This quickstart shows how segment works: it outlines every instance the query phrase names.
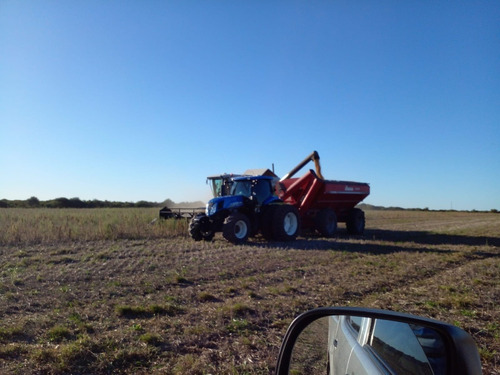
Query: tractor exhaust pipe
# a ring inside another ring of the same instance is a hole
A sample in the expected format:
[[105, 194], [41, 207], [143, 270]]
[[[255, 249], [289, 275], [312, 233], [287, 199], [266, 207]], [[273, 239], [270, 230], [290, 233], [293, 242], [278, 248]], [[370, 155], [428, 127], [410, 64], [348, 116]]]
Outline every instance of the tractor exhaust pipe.
[[319, 155], [317, 151], [314, 151], [308, 156], [300, 163], [287, 174], [279, 180], [282, 181], [292, 177], [310, 161], [313, 161], [315, 165], [316, 173], [319, 178], [324, 179], [321, 173], [320, 159]]

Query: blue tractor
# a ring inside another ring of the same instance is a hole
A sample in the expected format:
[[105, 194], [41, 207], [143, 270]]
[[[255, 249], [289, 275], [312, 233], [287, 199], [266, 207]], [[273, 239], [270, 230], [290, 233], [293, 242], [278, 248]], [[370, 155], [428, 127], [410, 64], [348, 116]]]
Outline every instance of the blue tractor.
[[230, 195], [215, 197], [208, 202], [205, 213], [195, 215], [189, 225], [189, 232], [192, 238], [197, 241], [204, 240], [208, 241], [212, 240], [216, 232], [222, 232], [225, 239], [235, 244], [243, 243], [250, 237], [260, 232], [267, 240], [285, 241], [294, 240], [300, 231], [300, 218], [298, 210], [293, 206], [285, 203], [274, 194], [274, 188], [275, 178], [268, 176], [243, 176], [233, 178], [230, 190]]

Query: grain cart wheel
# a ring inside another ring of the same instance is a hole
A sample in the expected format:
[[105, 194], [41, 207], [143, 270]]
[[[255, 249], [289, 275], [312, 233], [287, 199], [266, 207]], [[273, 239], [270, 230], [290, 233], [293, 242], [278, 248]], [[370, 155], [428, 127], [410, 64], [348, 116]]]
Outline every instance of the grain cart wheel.
[[349, 213], [346, 223], [346, 227], [349, 234], [359, 235], [364, 233], [365, 225], [365, 216], [364, 212], [360, 209], [354, 207]]
[[324, 208], [317, 213], [315, 220], [316, 230], [322, 235], [326, 237], [331, 237], [336, 233], [337, 227], [337, 218], [335, 213], [332, 209], [328, 208]]
[[297, 236], [299, 232], [300, 228], [300, 220], [298, 210], [293, 206], [286, 204], [282, 204], [284, 205], [277, 206], [275, 212], [273, 216], [273, 231], [274, 239], [280, 241], [285, 241], [294, 240]]
[[261, 225], [261, 232], [264, 238], [269, 241], [273, 240], [273, 224], [274, 216], [276, 209], [279, 206], [274, 205], [270, 205], [265, 208], [265, 209], [262, 214]]
[[198, 214], [190, 221], [189, 228], [189, 232], [192, 238], [196, 241], [204, 240], [207, 241], [211, 241], [213, 238], [215, 233], [211, 228], [210, 222], [208, 218], [205, 214]]
[[230, 242], [237, 244], [245, 242], [248, 238], [251, 229], [249, 219], [244, 214], [238, 213], [234, 213], [226, 218], [223, 227], [223, 237]]

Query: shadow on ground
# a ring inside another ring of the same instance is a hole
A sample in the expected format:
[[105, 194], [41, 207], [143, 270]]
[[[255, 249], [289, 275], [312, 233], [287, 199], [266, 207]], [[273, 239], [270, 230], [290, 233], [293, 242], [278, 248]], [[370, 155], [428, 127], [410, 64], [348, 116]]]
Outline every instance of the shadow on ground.
[[398, 231], [375, 229], [366, 230], [366, 231], [363, 237], [369, 239], [396, 242], [412, 242], [420, 244], [440, 245], [441, 244], [463, 245], [470, 246], [486, 246], [484, 245], [499, 247], [500, 245], [500, 238], [496, 237], [449, 235], [447, 234], [439, 234], [422, 231]]
[[[385, 254], [399, 252], [427, 252], [449, 254], [457, 252], [456, 250], [444, 247], [448, 245], [471, 246], [487, 246], [500, 247], [500, 238], [494, 237], [480, 237], [438, 234], [421, 231], [397, 231], [373, 229], [375, 230], [366, 230], [364, 236], [351, 236], [344, 232], [339, 232], [336, 237], [329, 239], [312, 234], [301, 237], [295, 241], [291, 242], [270, 242], [260, 241], [256, 242], [252, 241], [247, 244], [251, 246], [270, 247], [280, 249], [287, 248], [291, 250], [328, 250], [354, 252], [377, 254]], [[470, 256], [485, 258], [492, 257], [500, 257], [500, 253], [496, 248], [491, 251], [473, 251]], [[361, 240], [353, 243], [349, 240]], [[442, 249], [435, 247], [443, 245]]]

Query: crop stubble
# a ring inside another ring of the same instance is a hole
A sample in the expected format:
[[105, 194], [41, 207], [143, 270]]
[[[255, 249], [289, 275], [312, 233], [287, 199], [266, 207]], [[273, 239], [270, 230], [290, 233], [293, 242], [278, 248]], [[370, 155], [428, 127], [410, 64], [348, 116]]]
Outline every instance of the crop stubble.
[[0, 372], [5, 373], [176, 373], [182, 374], [235, 373], [264, 374], [272, 373], [281, 339], [288, 325], [297, 314], [311, 308], [328, 305], [347, 305], [386, 308], [441, 319], [460, 326], [472, 334], [480, 349], [485, 374], [500, 374], [500, 266], [499, 257], [500, 235], [500, 215], [483, 213], [395, 211], [367, 211], [367, 233], [362, 237], [349, 237], [341, 231], [336, 238], [328, 239], [310, 235], [291, 243], [268, 243], [257, 237], [246, 245], [234, 246], [217, 236], [214, 242], [196, 242], [178, 232], [162, 237], [134, 228], [131, 238], [76, 240], [72, 237], [55, 241], [27, 241], [14, 244], [7, 241], [0, 249]]

